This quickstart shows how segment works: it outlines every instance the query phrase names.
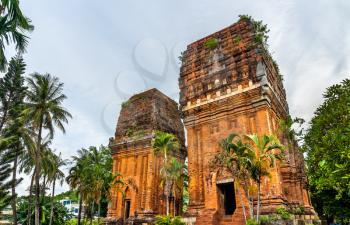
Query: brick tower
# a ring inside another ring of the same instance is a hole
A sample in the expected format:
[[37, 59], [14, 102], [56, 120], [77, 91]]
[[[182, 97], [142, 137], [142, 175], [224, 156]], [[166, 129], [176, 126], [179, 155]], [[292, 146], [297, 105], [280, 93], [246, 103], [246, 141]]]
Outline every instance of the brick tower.
[[[125, 192], [124, 196], [114, 187], [111, 192], [112, 199], [108, 211], [108, 224], [114, 224], [118, 222], [130, 223], [134, 224], [151, 222], [155, 214], [165, 214], [165, 201], [164, 192], [160, 186], [160, 168], [162, 165], [163, 159], [154, 155], [152, 150], [151, 143], [154, 133], [157, 130], [175, 134], [179, 140], [181, 147], [179, 151], [170, 153], [183, 163], [186, 156], [186, 152], [184, 142], [184, 128], [181, 121], [177, 103], [156, 89], [152, 89], [133, 96], [128, 101], [123, 104], [119, 117], [115, 134], [115, 138], [111, 138], [110, 142], [113, 158], [113, 172], [120, 172], [126, 184], [123, 188]], [[179, 190], [176, 201], [176, 211], [180, 213], [182, 206], [182, 194]], [[170, 199], [170, 212], [173, 212], [174, 199]]]
[[[262, 43], [256, 39], [253, 23], [250, 19], [240, 19], [237, 23], [197, 41], [187, 46], [187, 50], [183, 54], [179, 81], [180, 89], [180, 103], [187, 135], [189, 170], [189, 191], [190, 195], [189, 212], [196, 224], [244, 224], [242, 205], [238, 199], [237, 189], [232, 182], [234, 178], [220, 173], [210, 173], [208, 166], [210, 161], [219, 149], [218, 142], [232, 133], [245, 134], [256, 133], [260, 135], [265, 134], [278, 134], [278, 127], [280, 119], [286, 119], [289, 114], [286, 99], [286, 95], [277, 66]], [[302, 154], [295, 148], [289, 147], [287, 151], [287, 157], [275, 168], [270, 169], [271, 178], [264, 179], [262, 186], [262, 215], [274, 212], [276, 207], [299, 206], [306, 207], [301, 219], [314, 219], [314, 213], [309, 198]], [[281, 141], [286, 145], [286, 139], [279, 134]]]

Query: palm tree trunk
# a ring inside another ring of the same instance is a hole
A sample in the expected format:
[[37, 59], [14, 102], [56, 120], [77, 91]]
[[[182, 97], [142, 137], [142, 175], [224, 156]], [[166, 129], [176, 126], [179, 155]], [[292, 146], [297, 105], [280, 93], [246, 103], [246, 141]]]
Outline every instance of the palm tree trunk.
[[90, 216], [91, 214], [90, 219], [90, 225], [92, 225], [93, 218], [94, 212], [94, 202], [92, 202], [91, 211]]
[[98, 224], [100, 224], [100, 215], [101, 207], [101, 203], [99, 200], [98, 205]]
[[248, 200], [249, 211], [250, 213], [250, 218], [254, 218], [254, 205], [251, 197], [249, 193], [248, 187], [249, 187], [248, 183], [246, 179], [244, 179], [244, 189], [243, 187], [246, 196]]
[[[239, 185], [236, 185], [238, 186], [234, 185], [236, 186], [237, 190], [240, 200], [241, 204], [242, 204], [243, 212], [245, 222], [245, 224], [247, 220], [246, 216], [246, 212], [245, 205], [242, 198], [242, 193], [240, 191]], [[236, 184], [238, 184], [237, 181]]]
[[168, 217], [169, 213], [169, 197], [167, 193], [166, 198], [166, 214]]
[[49, 225], [52, 225], [53, 215], [54, 204], [55, 188], [55, 184], [56, 180], [54, 177], [52, 188], [51, 204], [50, 220]]
[[174, 218], [176, 215], [176, 190], [174, 190], [174, 205], [173, 203], [174, 207], [173, 205], [174, 209]]
[[257, 209], [257, 215], [256, 213], [257, 217], [256, 219], [257, 223], [259, 223], [259, 219], [260, 209], [260, 181], [258, 181], [258, 194]]
[[41, 162], [41, 140], [42, 126], [42, 122], [43, 118], [41, 118], [40, 121], [39, 126], [39, 130], [37, 138], [36, 149], [36, 153], [35, 168], [36, 166], [35, 175], [35, 225], [40, 225], [40, 182]]
[[77, 224], [77, 225], [81, 225], [81, 220], [82, 206], [82, 201], [81, 192], [80, 190], [79, 197], [79, 207], [78, 216], [77, 221], [78, 219]]
[[32, 175], [31, 182], [29, 190], [28, 208], [27, 221], [27, 225], [31, 225], [31, 214], [32, 198], [32, 192], [33, 186], [35, 175], [36, 174], [35, 169]]
[[17, 199], [16, 190], [16, 181], [17, 181], [16, 177], [18, 161], [18, 151], [15, 156], [13, 166], [12, 183], [12, 202], [13, 220], [13, 224], [16, 225], [17, 225], [17, 216], [16, 203]]

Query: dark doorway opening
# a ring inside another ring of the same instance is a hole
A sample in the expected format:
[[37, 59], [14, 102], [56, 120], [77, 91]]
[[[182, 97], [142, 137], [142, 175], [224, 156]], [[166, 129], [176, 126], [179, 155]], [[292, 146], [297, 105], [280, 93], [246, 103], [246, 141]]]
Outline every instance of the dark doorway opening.
[[234, 211], [235, 211], [236, 207], [235, 190], [233, 181], [228, 183], [225, 183], [217, 184], [219, 191], [220, 204], [223, 209], [225, 215], [233, 215]]
[[124, 211], [124, 218], [125, 220], [129, 218], [130, 216], [130, 208], [131, 204], [130, 200], [125, 200]]

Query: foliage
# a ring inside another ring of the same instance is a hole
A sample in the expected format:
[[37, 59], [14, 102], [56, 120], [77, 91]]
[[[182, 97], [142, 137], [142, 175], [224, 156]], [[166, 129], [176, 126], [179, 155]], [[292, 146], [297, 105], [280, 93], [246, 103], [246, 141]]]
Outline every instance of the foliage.
[[[66, 179], [72, 190], [73, 190], [79, 193], [79, 201], [80, 207], [83, 202], [90, 207], [87, 208], [91, 209], [94, 204], [98, 204], [98, 215], [105, 216], [107, 211], [107, 203], [109, 198], [110, 188], [113, 186], [124, 185], [121, 175], [119, 173], [115, 174], [112, 173], [112, 162], [111, 151], [108, 147], [102, 146], [98, 148], [92, 146], [87, 149], [83, 148], [78, 151], [78, 155], [73, 157], [73, 164], [69, 171], [69, 174]], [[89, 219], [96, 212], [89, 213]], [[81, 211], [78, 215], [81, 216]]]
[[7, 63], [5, 52], [5, 46], [7, 45], [14, 44], [17, 52], [21, 53], [25, 52], [25, 49], [28, 43], [28, 38], [25, 33], [32, 31], [34, 27], [31, 25], [31, 21], [26, 17], [23, 14], [20, 8], [18, 0], [1, 0], [0, 5], [0, 71], [5, 71], [5, 67]]
[[288, 220], [291, 219], [291, 214], [284, 208], [276, 208], [276, 213], [279, 217], [280, 215], [280, 218], [284, 220]]
[[268, 215], [263, 215], [261, 216], [260, 217], [260, 223], [268, 223], [272, 221], [270, 216]]
[[184, 224], [186, 223], [182, 222], [181, 217], [178, 216], [174, 217], [167, 215], [157, 215], [154, 224], [157, 225], [186, 225]]
[[183, 212], [187, 212], [189, 203], [189, 195], [188, 186], [189, 182], [188, 169], [188, 161], [186, 158], [183, 168], [183, 176], [184, 180], [183, 181], [183, 189], [182, 198], [183, 202], [182, 209]]
[[[179, 171], [178, 169], [171, 171], [170, 168], [172, 168], [177, 161], [174, 161], [174, 158], [169, 159], [168, 155], [173, 153], [175, 151], [180, 147], [178, 140], [174, 134], [167, 133], [162, 131], [156, 131], [154, 136], [152, 142], [153, 153], [158, 156], [163, 156], [163, 164], [160, 173], [162, 180], [160, 185], [164, 187], [164, 193], [166, 197], [166, 214], [169, 215], [169, 199], [170, 193], [172, 188], [171, 188], [178, 178], [177, 176]], [[176, 173], [176, 179], [174, 179], [174, 175], [172, 172]], [[183, 166], [179, 164], [179, 168]]]
[[68, 190], [70, 191], [63, 192], [59, 194], [58, 193], [55, 197], [55, 200], [58, 201], [65, 199], [69, 199], [76, 202], [78, 201], [78, 195], [76, 191]]
[[305, 210], [304, 206], [295, 206], [297, 207], [293, 207], [287, 210], [292, 214], [297, 215], [303, 215], [305, 211]]
[[128, 106], [129, 104], [130, 106], [130, 101], [128, 100], [123, 102], [122, 102], [121, 106], [123, 107], [121, 108], [124, 108]]
[[236, 44], [239, 44], [241, 41], [241, 36], [238, 35], [233, 38], [233, 42]]
[[[230, 134], [228, 137], [220, 141], [221, 151], [215, 155], [213, 159], [209, 164], [210, 171], [214, 172], [219, 169], [226, 170], [231, 173], [235, 180], [236, 186], [242, 186], [245, 193], [245, 195], [249, 202], [249, 207], [250, 217], [253, 218], [253, 200], [250, 194], [249, 187], [250, 174], [251, 163], [254, 157], [254, 152], [247, 144], [243, 143], [242, 138], [236, 134]], [[237, 189], [241, 203], [243, 201], [241, 194], [238, 189]], [[243, 210], [244, 216], [246, 219], [246, 214], [244, 204], [243, 205]], [[240, 185], [243, 183], [245, 185]]]
[[215, 49], [217, 46], [219, 42], [218, 39], [214, 38], [211, 38], [209, 39], [204, 42], [204, 46], [205, 46], [210, 49]]
[[311, 198], [318, 213], [329, 220], [336, 219], [337, 221], [350, 219], [349, 211], [350, 187], [350, 117], [350, 79], [345, 79], [339, 84], [334, 85], [328, 88], [324, 94], [324, 101], [322, 105], [318, 107], [310, 123], [310, 128], [306, 131], [304, 149], [307, 154], [307, 162], [309, 179], [311, 194]]
[[239, 20], [242, 21], [240, 20], [246, 21], [252, 24], [254, 31], [254, 41], [258, 44], [262, 44], [267, 46], [267, 41], [269, 37], [268, 34], [270, 30], [268, 29], [266, 24], [263, 24], [263, 22], [254, 20], [251, 16], [247, 15], [239, 15]]
[[[68, 212], [64, 206], [58, 202], [54, 202], [54, 206], [53, 219], [52, 224], [55, 225], [63, 225], [65, 220], [70, 218], [70, 216]], [[43, 225], [48, 225], [50, 220], [50, 205], [51, 197], [44, 197], [41, 201], [40, 205], [41, 209], [41, 213], [40, 224]], [[20, 197], [18, 203], [18, 222], [22, 224], [27, 224], [28, 202], [28, 198], [26, 197]], [[31, 219], [33, 222], [34, 218], [34, 214], [32, 211], [31, 215]]]
[[28, 89], [26, 98], [24, 114], [26, 115], [27, 121], [35, 134], [35, 150], [32, 158], [35, 166], [35, 177], [34, 181], [35, 193], [35, 224], [39, 225], [40, 209], [40, 193], [44, 191], [40, 187], [40, 181], [43, 163], [42, 158], [43, 151], [42, 147], [43, 143], [43, 133], [47, 132], [50, 139], [54, 137], [55, 127], [65, 133], [65, 129], [64, 124], [68, 123], [68, 118], [72, 117], [70, 113], [63, 107], [62, 103], [67, 97], [62, 93], [64, 84], [56, 77], [49, 74], [42, 75], [38, 73], [34, 73], [27, 80]]
[[254, 134], [252, 135], [246, 135], [246, 138], [254, 145], [248, 145], [251, 150], [255, 154], [252, 160], [251, 159], [251, 164], [249, 170], [251, 178], [257, 183], [258, 189], [258, 194], [257, 209], [256, 216], [257, 222], [259, 221], [260, 207], [260, 191], [262, 179], [263, 177], [270, 176], [269, 172], [269, 168], [275, 167], [276, 160], [281, 160], [284, 156], [284, 146], [280, 144], [279, 140], [275, 136], [271, 135], [265, 135], [259, 136]]
[[179, 64], [180, 63], [181, 64], [183, 62], [184, 58], [184, 52], [181, 52], [179, 57], [178, 55]]
[[[75, 219], [66, 220], [64, 224], [65, 225], [76, 225], [78, 224], [78, 220], [74, 218]], [[81, 220], [81, 225], [90, 225], [90, 221], [83, 220], [82, 222]], [[95, 220], [92, 220], [92, 225], [97, 225], [99, 224], [97, 219], [93, 219]]]
[[246, 225], [258, 225], [258, 222], [253, 218], [251, 218], [246, 221]]
[[136, 127], [128, 127], [125, 133], [126, 136], [135, 140], [138, 140], [144, 137], [146, 134], [144, 130], [135, 128]]

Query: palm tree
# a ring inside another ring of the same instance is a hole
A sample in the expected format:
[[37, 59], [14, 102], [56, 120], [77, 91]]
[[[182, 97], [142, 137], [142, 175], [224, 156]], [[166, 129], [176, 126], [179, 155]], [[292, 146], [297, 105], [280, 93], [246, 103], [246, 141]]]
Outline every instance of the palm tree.
[[247, 145], [243, 143], [241, 137], [238, 135], [233, 133], [226, 138], [220, 141], [220, 145], [221, 151], [216, 154], [213, 159], [209, 165], [211, 171], [219, 169], [224, 169], [228, 171], [234, 178], [235, 188], [236, 186], [237, 190], [243, 210], [243, 214], [246, 222], [247, 219], [245, 206], [240, 189], [241, 186], [244, 191], [249, 203], [248, 205], [251, 219], [254, 217], [253, 212], [253, 201], [250, 195], [249, 190], [249, 168], [251, 164], [252, 158], [254, 157], [253, 153]]
[[49, 225], [52, 225], [53, 215], [54, 204], [55, 190], [56, 181], [59, 181], [61, 186], [63, 184], [65, 175], [64, 174], [64, 173], [60, 168], [67, 165], [68, 162], [67, 161], [62, 159], [61, 157], [61, 153], [58, 155], [54, 155], [56, 154], [52, 153], [51, 157], [51, 161], [53, 166], [52, 172], [51, 170], [49, 176], [49, 180], [52, 184], [51, 207]]
[[169, 179], [171, 183], [174, 201], [173, 203], [174, 211], [174, 218], [176, 215], [176, 194], [177, 190], [179, 187], [179, 183], [181, 180], [183, 176], [183, 164], [180, 162], [174, 157], [172, 157], [166, 168], [167, 172], [168, 175], [169, 173]]
[[251, 163], [250, 170], [251, 178], [257, 183], [258, 189], [258, 196], [256, 218], [257, 222], [259, 222], [260, 208], [260, 195], [262, 178], [270, 175], [269, 168], [275, 167], [276, 160], [282, 160], [284, 147], [275, 136], [271, 135], [267, 135], [259, 136], [255, 134], [251, 135], [246, 135], [246, 138], [254, 145], [248, 145], [252, 152], [256, 153]]
[[69, 171], [69, 175], [66, 178], [67, 183], [69, 184], [72, 189], [77, 191], [79, 195], [79, 209], [77, 221], [77, 225], [80, 225], [81, 223], [82, 204], [85, 196], [84, 189], [85, 189], [84, 184], [84, 182], [86, 178], [85, 168], [88, 166], [86, 162], [86, 158], [87, 158], [89, 153], [87, 149], [81, 148], [83, 149], [78, 150], [78, 156], [73, 156], [73, 162], [74, 164]]
[[165, 169], [167, 164], [168, 164], [168, 156], [169, 152], [176, 150], [179, 146], [179, 144], [178, 140], [175, 135], [168, 133], [160, 131], [156, 131], [156, 132], [153, 139], [152, 140], [152, 146], [154, 154], [157, 155], [163, 154], [164, 159], [163, 160], [163, 166], [161, 170], [161, 175], [163, 178], [165, 182], [165, 186], [166, 206], [166, 215], [169, 215], [169, 191], [170, 193], [169, 186], [170, 186], [169, 181], [169, 176]]
[[31, 25], [31, 21], [23, 15], [21, 10], [19, 6], [19, 0], [1, 0], [0, 5], [0, 71], [4, 71], [7, 63], [6, 57], [4, 53], [5, 51], [5, 45], [14, 44], [18, 53], [23, 53], [28, 43], [28, 38], [24, 33], [32, 31], [34, 27]]
[[26, 100], [26, 114], [29, 121], [37, 134], [36, 140], [35, 163], [36, 170], [35, 177], [35, 225], [39, 225], [40, 221], [40, 217], [39, 213], [40, 207], [40, 185], [39, 187], [41, 168], [41, 154], [42, 136], [43, 130], [47, 130], [50, 136], [54, 137], [54, 125], [65, 134], [64, 123], [68, 123], [68, 118], [72, 117], [70, 113], [66, 109], [61, 106], [66, 97], [62, 92], [63, 88], [63, 83], [59, 82], [59, 79], [49, 74], [42, 75], [34, 72], [27, 81], [28, 83], [28, 88]]

